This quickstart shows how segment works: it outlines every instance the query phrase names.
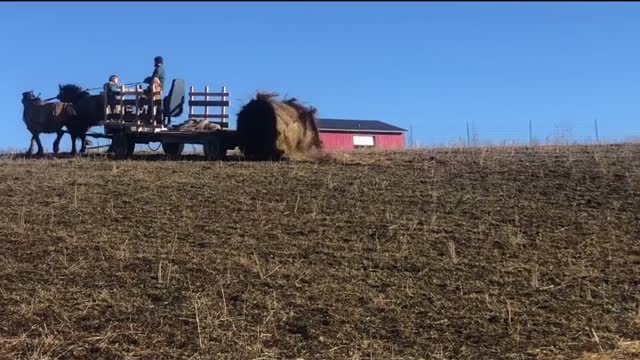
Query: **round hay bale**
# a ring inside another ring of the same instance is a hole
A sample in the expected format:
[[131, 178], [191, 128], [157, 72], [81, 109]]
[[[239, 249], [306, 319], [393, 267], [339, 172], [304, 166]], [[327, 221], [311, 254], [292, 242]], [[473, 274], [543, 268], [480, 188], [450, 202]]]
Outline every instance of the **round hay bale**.
[[315, 117], [316, 109], [303, 106], [293, 99], [280, 102], [275, 100], [276, 94], [258, 93], [255, 98], [243, 107], [237, 116], [237, 129], [239, 146], [245, 157], [250, 160], [279, 160], [283, 157], [293, 160], [308, 160], [317, 158], [321, 153], [321, 143]]

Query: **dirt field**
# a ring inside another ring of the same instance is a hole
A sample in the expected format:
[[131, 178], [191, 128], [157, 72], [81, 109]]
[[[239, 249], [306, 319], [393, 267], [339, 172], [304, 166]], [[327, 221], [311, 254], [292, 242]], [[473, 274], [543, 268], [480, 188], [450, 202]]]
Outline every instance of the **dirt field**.
[[118, 161], [102, 158], [62, 159], [24, 159], [8, 157], [0, 160], [0, 359], [599, 359], [639, 359], [638, 345], [607, 354], [626, 341], [640, 341], [640, 145], [628, 146], [451, 149], [341, 156], [338, 163], [262, 163], [147, 160]]

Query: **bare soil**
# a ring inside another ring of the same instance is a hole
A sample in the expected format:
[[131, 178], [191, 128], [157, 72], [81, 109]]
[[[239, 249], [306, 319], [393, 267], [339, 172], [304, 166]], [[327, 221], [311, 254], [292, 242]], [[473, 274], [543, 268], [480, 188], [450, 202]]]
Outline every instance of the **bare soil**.
[[172, 162], [159, 155], [119, 162], [96, 154], [89, 157], [28, 159], [12, 155], [0, 159], [0, 359], [610, 359], [638, 358], [635, 348], [621, 350], [620, 345], [640, 338], [640, 149], [639, 145], [512, 148], [445, 149], [340, 155], [335, 162], [206, 162], [194, 157]]

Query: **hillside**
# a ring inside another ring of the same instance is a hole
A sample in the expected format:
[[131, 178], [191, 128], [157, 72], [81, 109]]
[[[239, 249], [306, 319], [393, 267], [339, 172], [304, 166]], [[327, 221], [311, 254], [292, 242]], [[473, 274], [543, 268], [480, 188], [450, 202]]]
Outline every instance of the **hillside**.
[[633, 349], [603, 356], [625, 342], [640, 339], [640, 145], [621, 146], [449, 149], [344, 155], [334, 163], [276, 163], [167, 161], [157, 158], [114, 161], [100, 156], [76, 159], [25, 159], [8, 156], [0, 161], [0, 359], [579, 359], [632, 359], [640, 353]]

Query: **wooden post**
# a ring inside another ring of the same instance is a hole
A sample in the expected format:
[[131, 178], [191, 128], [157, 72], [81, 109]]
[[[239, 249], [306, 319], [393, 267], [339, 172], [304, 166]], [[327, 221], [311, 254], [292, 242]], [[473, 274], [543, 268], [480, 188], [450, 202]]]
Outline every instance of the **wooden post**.
[[[221, 108], [221, 121], [222, 123], [227, 125], [228, 127], [228, 124], [226, 124], [227, 121], [225, 117], [226, 111], [226, 107], [224, 104]], [[226, 95], [225, 95], [227, 90], [226, 86], [223, 86], [222, 89], [222, 101], [226, 101], [227, 99]], [[224, 125], [223, 128], [225, 127]]]
[[119, 122], [124, 122], [124, 112], [125, 114], [124, 105], [124, 92], [125, 90], [124, 85], [121, 84], [120, 87], [120, 91], [121, 93], [119, 97], [119, 105], [120, 103], [119, 110]]
[[150, 124], [155, 124], [155, 117], [156, 113], [155, 104], [155, 93], [156, 93], [152, 81], [151, 90], [151, 95], [150, 102], [148, 106], [150, 107], [151, 113], [149, 121]]
[[[190, 86], [189, 92], [190, 90], [189, 96], [189, 100], [190, 102], [194, 100], [194, 96], [192, 95], [194, 92], [194, 87], [192, 86]], [[189, 105], [189, 119], [192, 119], [193, 117], [192, 115], [194, 114], [193, 110], [193, 106], [191, 105]]]
[[137, 84], [135, 88], [135, 120], [136, 124], [140, 124], [140, 108], [141, 106], [140, 101], [140, 97], [141, 85]]
[[[204, 117], [207, 122], [208, 120], [208, 105], [205, 105], [204, 108]], [[205, 89], [205, 101], [208, 101], [209, 99], [209, 86], [206, 86]]]
[[162, 86], [159, 91], [159, 106], [158, 110], [159, 114], [159, 118], [160, 126], [164, 127], [163, 123], [164, 121], [164, 94]]
[[595, 131], [596, 143], [600, 144], [599, 143], [599, 138], [598, 127], [597, 118], [595, 118], [594, 121], [594, 127]]
[[103, 92], [104, 106], [105, 104], [104, 111], [104, 115], [103, 122], [107, 122], [108, 116], [108, 110], [110, 110], [110, 107], [108, 103], [108, 99], [107, 92], [108, 88], [105, 84], [105, 86], [103, 86]]
[[[141, 96], [143, 93], [142, 85], [138, 84], [137, 86], [136, 84], [136, 97], [137, 107], [136, 105], [137, 114], [139, 114], [140, 114], [140, 103], [142, 99], [141, 100]], [[139, 125], [140, 125], [141, 120], [139, 116], [137, 115], [136, 118], [136, 124]]]

